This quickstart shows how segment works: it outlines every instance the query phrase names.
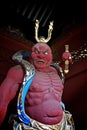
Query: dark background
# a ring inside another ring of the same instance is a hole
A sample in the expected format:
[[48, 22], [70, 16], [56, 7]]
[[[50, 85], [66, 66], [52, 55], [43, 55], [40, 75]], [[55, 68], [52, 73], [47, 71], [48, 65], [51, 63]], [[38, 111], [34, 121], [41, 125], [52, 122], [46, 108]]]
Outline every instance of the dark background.
[[[87, 9], [85, 1], [82, 1], [82, 0], [78, 2], [72, 0], [68, 1], [66, 1], [60, 0], [62, 1], [56, 0], [1, 0], [0, 3], [0, 26], [6, 26], [10, 24], [11, 25], [17, 28], [17, 27], [21, 29], [25, 34], [28, 39], [34, 42], [35, 42], [34, 37], [34, 24], [36, 19], [38, 19], [40, 22], [40, 35], [44, 35], [47, 36], [47, 31], [49, 23], [49, 22], [53, 20], [54, 22], [54, 28], [52, 37], [51, 41], [58, 37], [60, 37], [61, 34], [65, 32], [71, 28], [75, 25], [77, 25], [81, 23], [83, 23], [87, 21]], [[50, 42], [50, 43], [51, 44], [53, 42]]]
[[[63, 94], [63, 100], [66, 106], [66, 109], [70, 111], [72, 114], [75, 122], [76, 130], [82, 130], [87, 129], [87, 11], [86, 2], [82, 1], [76, 2], [78, 1], [72, 1], [46, 0], [1, 0], [0, 3], [0, 69], [1, 67], [0, 76], [0, 82], [1, 84], [4, 78], [5, 78], [6, 74], [10, 67], [14, 65], [14, 64], [11, 58], [14, 53], [20, 49], [31, 50], [32, 45], [36, 43], [34, 36], [34, 29], [35, 19], [38, 19], [40, 22], [40, 35], [47, 36], [47, 32], [49, 23], [52, 19], [54, 22], [54, 27], [51, 40], [50, 40], [48, 44], [50, 45], [53, 51], [54, 56], [54, 60], [55, 62], [62, 58], [61, 57], [61, 56], [64, 51], [64, 47], [65, 43], [70, 45], [70, 50], [75, 57], [76, 58], [73, 58], [74, 63], [70, 66], [70, 71], [66, 76], [64, 93]], [[25, 39], [18, 40], [18, 37], [20, 37], [20, 34], [17, 34], [15, 39], [11, 36], [10, 36], [5, 33], [6, 29], [9, 25], [14, 29], [12, 30], [19, 29], [25, 35]], [[8, 120], [9, 113], [13, 111], [12, 106], [14, 107], [16, 104], [13, 103], [9, 105], [9, 111], [8, 109], [7, 117], [4, 122], [1, 128], [0, 129], [5, 129], [7, 128], [6, 123]], [[80, 56], [78, 60], [78, 56], [81, 54], [85, 54], [85, 57], [80, 58]], [[28, 40], [28, 44], [23, 40], [27, 39]]]

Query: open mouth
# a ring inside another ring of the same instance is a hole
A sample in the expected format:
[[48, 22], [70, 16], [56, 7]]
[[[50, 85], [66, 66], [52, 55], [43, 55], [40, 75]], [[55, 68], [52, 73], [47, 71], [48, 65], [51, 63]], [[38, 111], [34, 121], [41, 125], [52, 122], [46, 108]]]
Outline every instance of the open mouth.
[[47, 65], [49, 63], [47, 62], [42, 59], [37, 59], [39, 60], [34, 60], [34, 63], [40, 66], [41, 65], [42, 66], [43, 65]]
[[44, 63], [44, 60], [37, 60], [37, 62], [41, 62]]
[[38, 60], [35, 62], [41, 63], [45, 63], [45, 61], [43, 60]]

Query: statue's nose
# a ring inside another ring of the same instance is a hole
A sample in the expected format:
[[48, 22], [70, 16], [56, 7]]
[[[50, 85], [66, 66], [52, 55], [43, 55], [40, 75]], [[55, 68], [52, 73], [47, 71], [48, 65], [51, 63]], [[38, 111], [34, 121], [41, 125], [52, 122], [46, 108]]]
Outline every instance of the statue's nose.
[[39, 58], [43, 58], [44, 56], [43, 52], [39, 52], [38, 56]]

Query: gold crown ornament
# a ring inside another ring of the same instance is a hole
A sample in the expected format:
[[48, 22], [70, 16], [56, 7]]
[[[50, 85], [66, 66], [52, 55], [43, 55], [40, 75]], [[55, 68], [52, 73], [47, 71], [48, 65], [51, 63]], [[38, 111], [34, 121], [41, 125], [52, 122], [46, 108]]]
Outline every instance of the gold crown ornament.
[[38, 43], [46, 43], [51, 39], [53, 28], [53, 21], [50, 22], [48, 30], [48, 35], [46, 39], [44, 36], [39, 36], [41, 37], [38, 36], [39, 28], [39, 20], [36, 19], [35, 26], [35, 38]]

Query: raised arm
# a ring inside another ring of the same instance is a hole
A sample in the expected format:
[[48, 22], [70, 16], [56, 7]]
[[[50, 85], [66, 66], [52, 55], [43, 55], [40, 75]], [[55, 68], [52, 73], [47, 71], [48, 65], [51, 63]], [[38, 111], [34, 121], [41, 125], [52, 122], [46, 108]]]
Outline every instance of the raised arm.
[[18, 85], [22, 82], [23, 78], [23, 74], [24, 75], [22, 67], [19, 65], [12, 67], [8, 72], [6, 77], [2, 83], [0, 87], [0, 118], [1, 116], [0, 121], [0, 125], [1, 125], [6, 115], [7, 110], [8, 106], [8, 105], [13, 98], [15, 97], [20, 85]]

